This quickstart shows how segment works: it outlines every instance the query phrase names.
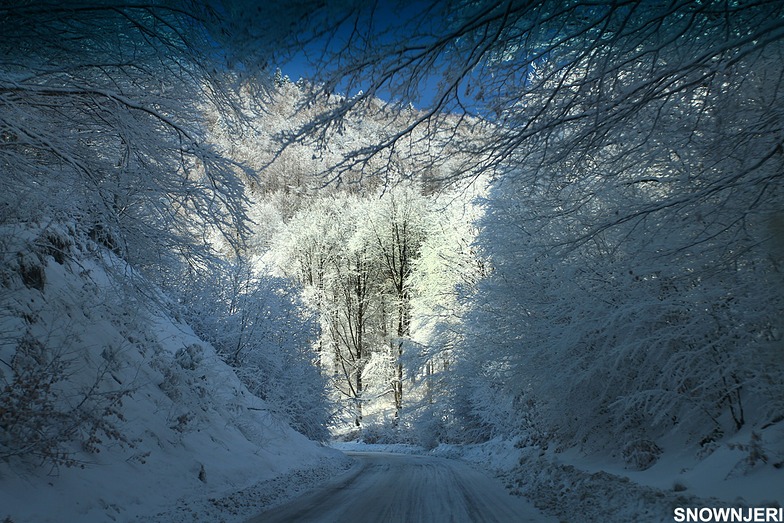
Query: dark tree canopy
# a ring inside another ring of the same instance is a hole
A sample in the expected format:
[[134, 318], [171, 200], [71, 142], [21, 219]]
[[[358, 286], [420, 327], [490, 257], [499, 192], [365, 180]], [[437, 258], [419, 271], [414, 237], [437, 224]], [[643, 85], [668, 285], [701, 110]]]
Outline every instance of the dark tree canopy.
[[[711, 138], [696, 127], [724, 125], [738, 137], [738, 148], [753, 140], [761, 152], [735, 175], [692, 192], [698, 197], [737, 184], [740, 178], [764, 182], [775, 168], [776, 152], [781, 143], [780, 112], [780, 61], [784, 31], [784, 7], [779, 1], [571, 2], [476, 2], [448, 1], [388, 4], [374, 1], [346, 11], [346, 17], [335, 17], [334, 37], [325, 57], [321, 57], [314, 82], [321, 91], [346, 93], [345, 101], [306, 126], [294, 138], [326, 136], [349, 111], [368, 111], [368, 101], [379, 96], [403, 108], [410, 103], [419, 109], [418, 117], [402, 130], [390, 131], [376, 147], [357, 150], [342, 166], [364, 162], [369, 156], [389, 154], [415, 128], [433, 130], [445, 125], [447, 116], [461, 115], [483, 118], [482, 139], [473, 142], [474, 161], [464, 166], [504, 173], [521, 165], [534, 174], [578, 168], [577, 176], [592, 176], [591, 167], [601, 158], [602, 176], [630, 175], [630, 184], [652, 177], [640, 172], [658, 168], [691, 137], [669, 135], [675, 125], [693, 130], [692, 138]], [[728, 104], [741, 110], [716, 113]], [[689, 161], [682, 152], [674, 163]], [[676, 123], [686, 113], [689, 121]]]
[[219, 228], [229, 239], [244, 228], [242, 187], [234, 163], [216, 153], [205, 140], [201, 108], [210, 103], [225, 111], [234, 105], [230, 73], [221, 67], [221, 54], [211, 33], [221, 26], [213, 12], [196, 2], [156, 2], [144, 4], [109, 2], [24, 2], [0, 6], [0, 136], [0, 167], [7, 190], [3, 193], [2, 221], [15, 218], [52, 219], [76, 210], [81, 225], [119, 253], [140, 265], [155, 264], [174, 253], [197, 252], [199, 223]]

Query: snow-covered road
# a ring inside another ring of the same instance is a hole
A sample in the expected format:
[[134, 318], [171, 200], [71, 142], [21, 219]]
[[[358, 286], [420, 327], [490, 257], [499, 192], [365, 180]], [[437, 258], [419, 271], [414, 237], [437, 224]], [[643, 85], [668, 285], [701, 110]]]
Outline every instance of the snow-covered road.
[[544, 515], [523, 499], [507, 493], [500, 481], [485, 474], [460, 461], [434, 457], [374, 452], [348, 452], [358, 463], [346, 475], [336, 479], [324, 487], [249, 520], [248, 523], [301, 522], [496, 522], [554, 522], [558, 520]]

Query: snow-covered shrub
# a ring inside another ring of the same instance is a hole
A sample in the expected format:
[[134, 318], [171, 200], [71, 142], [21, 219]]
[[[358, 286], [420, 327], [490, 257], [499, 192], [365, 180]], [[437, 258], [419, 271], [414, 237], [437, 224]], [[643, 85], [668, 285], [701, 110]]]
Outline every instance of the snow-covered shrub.
[[[314, 440], [326, 440], [328, 436], [326, 427], [331, 414], [331, 408], [326, 396], [326, 381], [317, 368], [318, 356], [313, 347], [318, 336], [317, 326], [289, 282], [283, 279], [256, 275], [246, 261], [240, 259], [235, 262], [216, 263], [210, 270], [188, 279], [187, 287], [180, 289], [181, 303], [188, 321], [197, 334], [215, 347], [222, 359], [232, 366], [240, 378], [250, 391], [265, 400], [269, 409], [297, 430]], [[182, 349], [177, 360], [184, 366], [193, 365], [198, 352], [191, 347]]]
[[0, 458], [7, 459], [12, 456], [33, 457], [42, 463], [63, 464], [75, 464], [64, 446], [71, 438], [67, 427], [72, 424], [69, 413], [58, 406], [56, 386], [65, 379], [67, 365], [60, 356], [47, 354], [47, 349], [31, 336], [20, 339], [11, 364], [11, 377], [4, 379], [4, 385], [0, 391]]
[[[97, 453], [108, 440], [130, 445], [118, 426], [123, 419], [122, 402], [133, 390], [131, 386], [120, 386], [111, 378], [119, 365], [115, 351], [110, 345], [94, 347], [96, 354], [90, 356], [82, 352], [85, 343], [80, 332], [71, 323], [85, 313], [78, 310], [52, 310], [61, 304], [61, 282], [64, 274], [74, 270], [68, 260], [77, 241], [65, 231], [75, 234], [74, 229], [50, 224], [42, 229], [35, 225], [21, 225], [3, 229], [0, 233], [4, 245], [15, 248], [5, 252], [2, 258], [4, 298], [0, 302], [0, 435], [0, 459], [25, 459], [40, 465], [80, 465], [79, 452]], [[68, 290], [86, 311], [107, 298], [96, 294], [86, 277], [83, 289]], [[52, 276], [47, 275], [48, 259], [58, 262]], [[51, 277], [54, 297], [44, 283]]]
[[[538, 429], [565, 444], [594, 450], [613, 446], [613, 442], [641, 438], [654, 442], [673, 430], [695, 443], [717, 432], [730, 434], [749, 424], [759, 426], [781, 415], [782, 382], [773, 376], [782, 372], [782, 360], [774, 356], [781, 340], [782, 279], [775, 236], [768, 225], [780, 213], [781, 191], [761, 192], [755, 182], [730, 187], [722, 197], [700, 193], [699, 186], [721, 180], [740, 169], [728, 158], [727, 164], [700, 175], [705, 180], [688, 182], [687, 173], [675, 179], [682, 166], [670, 165], [665, 170], [679, 188], [676, 192], [640, 185], [632, 180], [659, 171], [661, 166], [638, 170], [636, 165], [610, 179], [592, 170], [567, 183], [570, 170], [532, 184], [525, 172], [496, 185], [488, 201], [478, 242], [491, 258], [492, 271], [479, 285], [469, 313], [464, 316], [464, 342], [457, 352], [468, 362], [462, 382], [474, 390], [463, 395], [498, 427], [508, 426], [510, 417], [494, 410], [514, 398], [517, 419], [523, 420], [527, 403], [535, 404]], [[503, 363], [507, 371], [486, 376], [494, 386], [469, 381], [490, 362]], [[707, 150], [694, 149], [695, 155], [706, 154], [716, 144], [702, 144]], [[680, 141], [675, 129], [670, 139]], [[675, 114], [683, 107], [669, 107]], [[756, 154], [749, 142], [749, 156]]]
[[24, 284], [28, 287], [43, 291], [46, 281], [45, 266], [44, 262], [39, 253], [27, 251], [26, 252], [20, 251], [17, 255], [18, 272]]
[[752, 431], [748, 444], [738, 443], [728, 445], [732, 449], [739, 450], [745, 453], [744, 457], [736, 465], [730, 474], [740, 475], [747, 474], [759, 465], [769, 463], [768, 451], [765, 449], [761, 435], [757, 431]]
[[[210, 94], [221, 99], [223, 110], [237, 102], [228, 86], [222, 83], [210, 63], [219, 58], [195, 5], [186, 2], [150, 7], [117, 6], [94, 1], [87, 10], [39, 9], [23, 4], [5, 6], [0, 24], [0, 52], [1, 88], [15, 95], [0, 98], [0, 161], [3, 189], [0, 193], [0, 223], [13, 223], [53, 219], [76, 220], [92, 240], [132, 263], [137, 271], [161, 272], [162, 266], [204, 256], [204, 231], [219, 230], [229, 239], [238, 231], [245, 232], [243, 188], [235, 164], [215, 152], [204, 136], [201, 122]], [[43, 286], [35, 259], [22, 259], [23, 275], [30, 286]], [[59, 264], [62, 235], [49, 236], [49, 251]], [[116, 60], [126, 47], [135, 49], [132, 58], [120, 68]], [[213, 50], [204, 55], [202, 45]]]
[[[107, 391], [100, 387], [102, 375], [96, 376], [95, 386], [83, 391], [75, 391], [68, 381], [74, 371], [73, 364], [56, 353], [52, 356], [46, 354], [47, 349], [30, 351], [37, 344], [23, 339], [26, 349], [20, 344], [14, 360], [12, 376], [0, 390], [0, 460], [15, 457], [31, 460], [38, 465], [59, 465], [72, 466], [79, 465], [80, 461], [75, 455], [78, 448], [92, 454], [100, 451], [102, 444], [109, 440], [129, 444], [116, 423], [124, 419], [121, 411], [122, 399], [130, 394], [130, 390]], [[75, 399], [67, 399], [75, 393]]]
[[628, 467], [634, 470], [646, 470], [655, 464], [663, 450], [654, 442], [646, 439], [638, 439], [627, 444], [623, 447], [622, 452], [623, 457]]
[[190, 344], [192, 345], [178, 349], [175, 355], [176, 362], [184, 369], [189, 370], [195, 370], [203, 360], [203, 356], [204, 350], [202, 346], [198, 344]]

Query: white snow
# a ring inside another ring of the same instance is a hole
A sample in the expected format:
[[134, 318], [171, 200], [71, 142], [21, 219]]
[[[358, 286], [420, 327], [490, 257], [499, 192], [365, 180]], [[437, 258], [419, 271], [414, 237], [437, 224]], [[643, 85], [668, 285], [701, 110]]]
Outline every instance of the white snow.
[[[145, 293], [125, 290], [126, 278], [117, 278], [91, 254], [83, 252], [80, 247], [62, 265], [44, 255], [45, 279], [43, 290], [26, 287], [13, 269], [13, 260], [4, 260], [4, 292], [0, 297], [0, 359], [8, 363], [0, 373], [0, 383], [11, 383], [16, 341], [23, 329], [47, 344], [47, 351], [60, 351], [68, 357], [68, 379], [58, 384], [59, 401], [67, 404], [96, 382], [99, 394], [121, 389], [128, 391], [119, 410], [123, 419], [111, 418], [121, 437], [116, 439], [98, 431], [97, 453], [77, 446], [65, 447], [78, 464], [71, 467], [11, 457], [0, 461], [0, 520], [36, 523], [75, 521], [83, 523], [146, 521], [240, 521], [297, 492], [299, 488], [350, 466], [343, 454], [310, 441], [266, 412], [265, 403], [248, 392], [231, 369], [220, 360], [211, 346], [196, 337], [190, 327], [173, 319], [161, 305], [144, 298]], [[14, 249], [35, 251], [18, 233], [7, 251], [14, 255]], [[108, 260], [119, 273], [127, 275], [131, 272], [117, 260]], [[108, 371], [99, 378], [101, 368]]]
[[777, 452], [775, 446], [784, 444], [784, 422], [779, 422], [763, 432], [766, 437], [764, 444], [770, 455], [766, 457], [768, 463], [759, 462], [753, 465], [747, 465], [749, 453], [736, 446], [749, 444], [752, 429], [745, 428], [715, 446], [712, 452], [696, 455], [694, 449], [675, 438], [662, 442], [664, 451], [660, 459], [646, 471], [628, 470], [619, 462], [606, 455], [589, 457], [581, 456], [575, 448], [560, 454], [551, 454], [554, 463], [571, 465], [582, 471], [590, 473], [606, 472], [622, 478], [627, 478], [637, 484], [665, 491], [675, 491], [700, 498], [710, 498], [738, 506], [771, 506], [775, 503], [784, 503], [784, 471], [781, 467], [784, 455], [779, 448]]
[[[467, 460], [494, 470], [505, 482], [509, 490], [530, 500], [542, 511], [568, 521], [619, 523], [632, 521], [653, 523], [672, 520], [674, 507], [779, 507], [784, 505], [784, 471], [781, 467], [782, 454], [771, 451], [767, 463], [760, 463], [749, 469], [744, 468], [748, 452], [732, 447], [749, 442], [751, 429], [747, 429], [717, 445], [715, 451], [700, 459], [695, 456], [695, 449], [674, 440], [655, 465], [644, 471], [627, 470], [620, 460], [609, 455], [584, 456], [577, 448], [559, 452], [551, 448], [546, 450], [530, 446], [519, 448], [516, 441], [497, 439], [478, 445], [439, 445], [431, 454]], [[774, 449], [775, 441], [780, 445], [784, 423], [780, 422], [764, 431], [766, 449]]]
[[556, 520], [539, 512], [528, 502], [505, 491], [501, 482], [475, 467], [461, 461], [431, 456], [373, 451], [350, 453], [361, 464], [348, 474], [284, 506], [262, 514], [247, 523], [287, 523], [293, 521], [344, 522], [364, 521], [427, 522], [530, 522], [535, 523]]
[[749, 442], [751, 429], [746, 429], [718, 444], [713, 452], [700, 458], [695, 457], [695, 449], [674, 438], [664, 448], [664, 454], [655, 465], [643, 472], [626, 469], [621, 461], [607, 454], [586, 456], [575, 448], [561, 452], [520, 445], [518, 441], [499, 438], [477, 445], [441, 445], [431, 450], [413, 445], [389, 444], [366, 444], [358, 442], [333, 443], [333, 447], [350, 452], [392, 452], [404, 454], [424, 454], [468, 461], [493, 472], [501, 478], [510, 491], [527, 499], [543, 512], [566, 521], [621, 523], [672, 521], [674, 507], [779, 507], [784, 505], [784, 471], [781, 467], [781, 454], [774, 454], [776, 442], [781, 445], [784, 422], [763, 430], [763, 443], [770, 453], [767, 463], [759, 463], [748, 470], [744, 468], [748, 452], [733, 447]]
[[[349, 468], [353, 463], [338, 450], [423, 454], [464, 459], [497, 472], [510, 490], [531, 500], [543, 512], [573, 521], [667, 521], [675, 506], [746, 505], [778, 506], [784, 499], [781, 464], [784, 422], [761, 431], [765, 447], [771, 451], [768, 462], [742, 468], [747, 451], [736, 447], [749, 443], [751, 428], [719, 443], [713, 452], [700, 460], [677, 440], [662, 443], [665, 452], [655, 465], [646, 471], [628, 471], [617, 459], [606, 455], [586, 457], [575, 450], [561, 452], [516, 446], [514, 441], [499, 439], [480, 445], [440, 446], [430, 451], [418, 446], [336, 443], [334, 450], [314, 444], [266, 412], [264, 402], [248, 393], [233, 371], [186, 325], [173, 318], [162, 307], [140, 299], [143, 294], [122, 291], [120, 282], [96, 260], [86, 255], [61, 265], [46, 257], [44, 292], [24, 286], [16, 275], [7, 276], [7, 291], [2, 297], [2, 332], [25, 328], [26, 317], [30, 331], [56, 347], [66, 347], [73, 366], [72, 386], [89, 385], [108, 348], [116, 361], [102, 387], [121, 386], [133, 391], [122, 403], [123, 419], [116, 422], [125, 442], [106, 438], [97, 454], [73, 447], [84, 467], [36, 467], [15, 458], [0, 462], [0, 517], [15, 522], [128, 522], [243, 521], [312, 489]], [[0, 356], [6, 361], [12, 348], [4, 338]], [[25, 236], [16, 235], [20, 245], [9, 246], [8, 253], [25, 247]]]

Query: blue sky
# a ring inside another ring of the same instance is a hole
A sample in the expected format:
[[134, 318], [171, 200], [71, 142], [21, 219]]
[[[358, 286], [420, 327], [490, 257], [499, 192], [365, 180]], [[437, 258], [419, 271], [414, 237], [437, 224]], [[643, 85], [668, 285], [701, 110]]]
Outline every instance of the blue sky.
[[[428, 3], [414, 2], [393, 2], [380, 0], [376, 5], [372, 20], [375, 36], [382, 36], [391, 29], [399, 34], [400, 30], [395, 24], [410, 19], [422, 11]], [[308, 60], [319, 56], [319, 52], [328, 44], [323, 39], [308, 46], [307, 53], [301, 52], [296, 55], [289, 61], [280, 65], [281, 72], [293, 81], [312, 75], [314, 67]], [[347, 40], [353, 27], [349, 24], [344, 24], [338, 32], [333, 43], [334, 48], [343, 43]], [[437, 81], [436, 77], [424, 83], [422, 91], [424, 100], [430, 100], [435, 92]], [[379, 92], [379, 97], [388, 99], [392, 97], [387, 90], [382, 88]], [[370, 84], [359, 86], [363, 90], [369, 90]], [[341, 94], [351, 95], [356, 94], [357, 88], [354, 92], [341, 92]], [[364, 26], [361, 30], [368, 27]]]

